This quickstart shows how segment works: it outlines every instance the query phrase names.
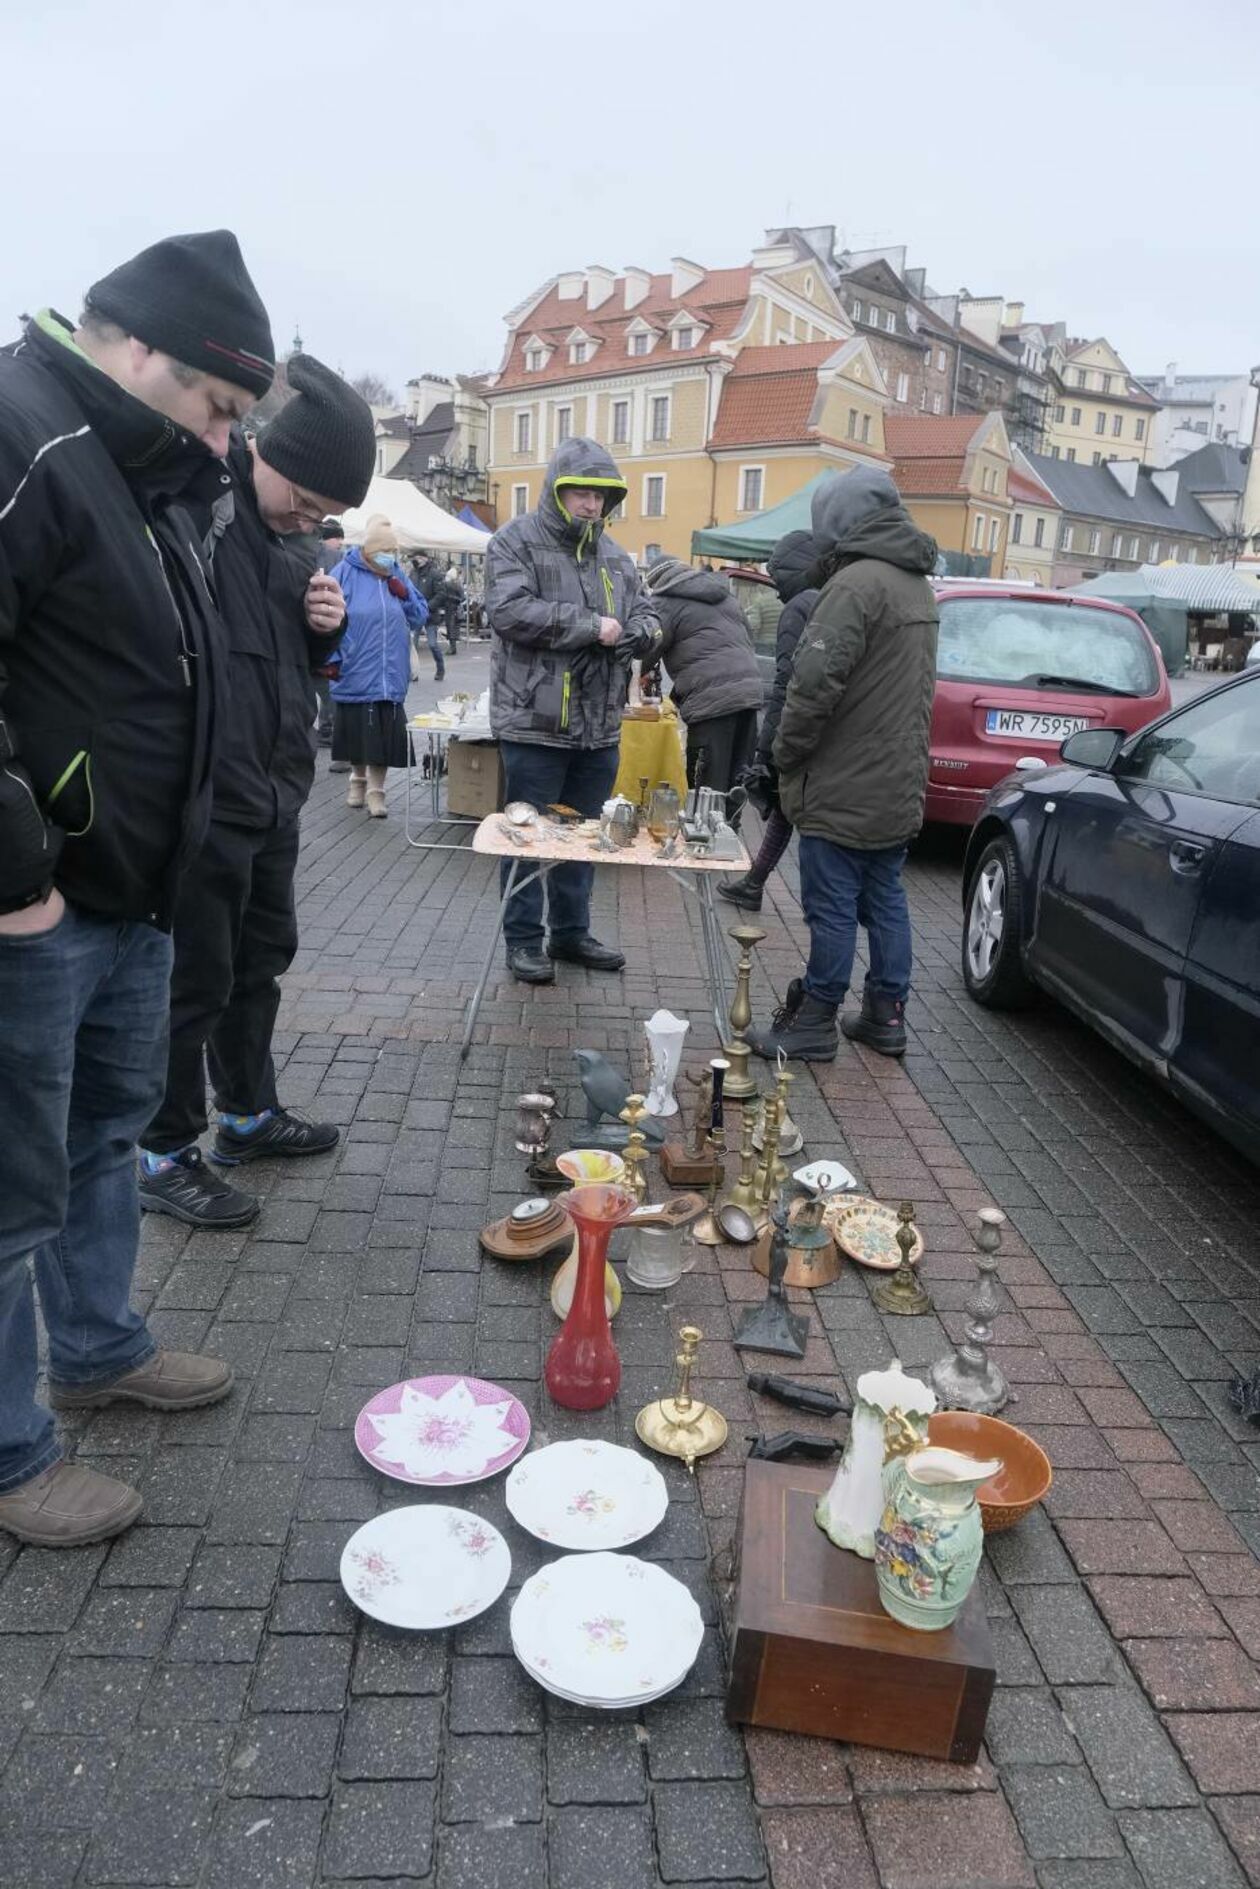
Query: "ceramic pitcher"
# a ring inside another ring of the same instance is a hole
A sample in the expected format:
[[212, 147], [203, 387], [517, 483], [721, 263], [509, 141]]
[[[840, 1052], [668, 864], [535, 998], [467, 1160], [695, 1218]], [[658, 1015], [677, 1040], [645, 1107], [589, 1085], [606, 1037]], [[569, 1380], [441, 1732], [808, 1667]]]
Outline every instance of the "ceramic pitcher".
[[927, 1418], [936, 1407], [936, 1397], [926, 1385], [904, 1372], [895, 1358], [887, 1370], [864, 1373], [857, 1381], [857, 1394], [843, 1458], [830, 1488], [817, 1505], [814, 1517], [836, 1546], [849, 1549], [869, 1560], [875, 1556], [875, 1531], [885, 1504], [882, 1476], [886, 1455], [885, 1423], [892, 1412], [897, 1410], [918, 1441], [926, 1441]]
[[933, 1632], [952, 1624], [974, 1583], [982, 1552], [983, 1528], [975, 1491], [1002, 1467], [1001, 1460], [980, 1460], [951, 1449], [929, 1446], [890, 1461], [883, 1474], [885, 1505], [875, 1539], [875, 1561], [880, 1597], [885, 1610], [906, 1626]]

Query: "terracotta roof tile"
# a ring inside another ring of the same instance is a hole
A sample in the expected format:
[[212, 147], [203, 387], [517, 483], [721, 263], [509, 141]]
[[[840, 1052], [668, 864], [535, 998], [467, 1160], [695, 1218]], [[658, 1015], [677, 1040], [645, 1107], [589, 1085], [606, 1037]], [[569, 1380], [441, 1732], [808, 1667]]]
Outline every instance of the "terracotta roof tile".
[[985, 416], [923, 417], [888, 415], [885, 421], [885, 436], [890, 454], [897, 460], [924, 458], [961, 457], [967, 451], [976, 432], [984, 423]]
[[[775, 372], [741, 379], [734, 373], [723, 388], [720, 407], [710, 443], [714, 447], [795, 442], [810, 439], [809, 419], [818, 391], [816, 370], [800, 367], [795, 374]], [[794, 353], [802, 350], [783, 348], [782, 353]]]
[[1024, 473], [1013, 466], [1008, 471], [1007, 483], [1009, 495], [1016, 500], [1061, 510], [1052, 492], [1034, 475]]
[[893, 476], [899, 491], [908, 496], [946, 495], [963, 494], [966, 490], [962, 483], [964, 461], [961, 456], [934, 459], [922, 457], [902, 458], [894, 453]]
[[788, 343], [771, 346], [746, 347], [740, 350], [731, 376], [732, 380], [758, 375], [780, 375], [809, 370], [813, 373], [847, 344], [843, 337], [811, 343]]

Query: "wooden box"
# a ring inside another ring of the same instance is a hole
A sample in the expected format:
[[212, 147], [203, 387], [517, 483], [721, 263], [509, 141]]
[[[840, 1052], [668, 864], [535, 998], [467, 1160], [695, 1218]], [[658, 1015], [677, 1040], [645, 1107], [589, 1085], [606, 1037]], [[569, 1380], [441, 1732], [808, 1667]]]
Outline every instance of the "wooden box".
[[480, 819], [501, 809], [503, 804], [503, 772], [500, 752], [496, 743], [453, 739], [447, 744], [447, 807], [451, 815]]
[[749, 1461], [746, 1469], [739, 1542], [738, 1585], [731, 1623], [731, 1668], [726, 1713], [731, 1720], [964, 1763], [977, 1760], [995, 1679], [992, 1645], [980, 1591], [974, 1588], [954, 1625], [938, 1632], [915, 1631], [894, 1621], [880, 1605], [874, 1563], [834, 1546], [813, 1519], [816, 1502], [830, 1485], [835, 1466]]

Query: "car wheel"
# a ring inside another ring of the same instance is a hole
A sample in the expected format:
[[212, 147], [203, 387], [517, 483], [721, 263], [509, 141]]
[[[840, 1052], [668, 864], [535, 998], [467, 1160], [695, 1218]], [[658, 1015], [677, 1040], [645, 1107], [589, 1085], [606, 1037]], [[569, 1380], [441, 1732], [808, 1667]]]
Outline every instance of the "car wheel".
[[986, 846], [976, 866], [967, 898], [962, 947], [962, 969], [965, 985], [972, 998], [987, 1007], [1010, 1008], [1029, 1002], [1034, 989], [1021, 964], [1019, 943], [1022, 927], [1023, 889], [1015, 850], [1009, 838], [999, 835]]

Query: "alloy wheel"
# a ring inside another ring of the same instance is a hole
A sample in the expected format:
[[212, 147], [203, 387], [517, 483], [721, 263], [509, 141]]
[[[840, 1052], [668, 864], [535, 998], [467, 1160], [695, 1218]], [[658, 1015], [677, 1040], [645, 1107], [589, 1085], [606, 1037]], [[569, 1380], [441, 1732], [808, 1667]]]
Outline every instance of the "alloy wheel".
[[1005, 924], [1007, 897], [1006, 873], [1002, 860], [995, 858], [988, 861], [979, 872], [971, 894], [967, 938], [968, 964], [974, 981], [981, 984], [989, 977], [1001, 947]]

